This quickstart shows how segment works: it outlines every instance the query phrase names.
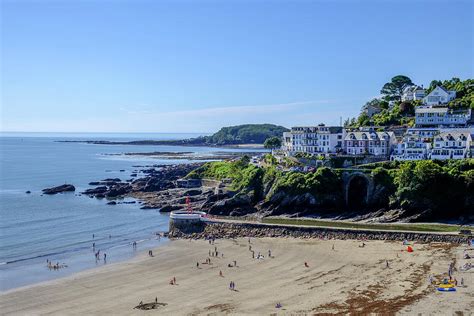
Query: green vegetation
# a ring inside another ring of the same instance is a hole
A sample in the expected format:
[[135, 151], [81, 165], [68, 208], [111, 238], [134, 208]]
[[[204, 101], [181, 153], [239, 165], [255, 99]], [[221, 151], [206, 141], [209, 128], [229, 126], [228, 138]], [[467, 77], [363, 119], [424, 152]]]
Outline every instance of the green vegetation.
[[448, 90], [452, 90], [456, 91], [456, 99], [452, 100], [448, 105], [449, 107], [454, 108], [469, 108], [474, 109], [474, 79], [469, 79], [462, 81], [458, 78], [453, 78], [450, 80], [446, 80], [442, 81], [438, 80], [433, 80], [427, 90], [427, 94], [433, 90], [437, 85], [442, 86]]
[[200, 137], [195, 139], [204, 143], [216, 145], [241, 144], [262, 144], [269, 138], [276, 137], [280, 138], [284, 132], [288, 131], [288, 129], [284, 127], [271, 124], [244, 124], [246, 125], [231, 126], [222, 128], [216, 133], [211, 136]]
[[355, 229], [363, 229], [386, 230], [405, 231], [428, 232], [459, 232], [461, 227], [456, 225], [438, 224], [374, 224], [340, 221], [328, 221], [312, 219], [301, 219], [279, 218], [273, 218], [264, 218], [263, 223], [290, 225], [300, 225], [324, 227], [348, 228]]
[[318, 197], [323, 198], [329, 195], [337, 194], [340, 190], [342, 182], [338, 174], [333, 169], [325, 167], [322, 167], [311, 173], [291, 172], [283, 173], [277, 180], [273, 187], [273, 192], [278, 192], [282, 191], [288, 194], [294, 195], [308, 193]]
[[[381, 90], [382, 98], [376, 98], [369, 101], [362, 107], [360, 115], [356, 118], [348, 119], [344, 122], [344, 127], [377, 126], [394, 126], [401, 125], [414, 126], [414, 120], [415, 108], [422, 104], [421, 100], [401, 102], [401, 95], [404, 88], [413, 84], [410, 78], [400, 75], [392, 78], [390, 82], [386, 83]], [[433, 80], [426, 92], [427, 95], [437, 86], [441, 86], [448, 90], [456, 90], [456, 98], [448, 103], [448, 107], [455, 109], [464, 109], [469, 108], [474, 109], [474, 79], [469, 79], [462, 81], [458, 78], [453, 78], [445, 81]], [[368, 112], [369, 107], [372, 111], [379, 112], [369, 117]], [[393, 102], [392, 106], [389, 106], [389, 101]]]
[[264, 143], [264, 147], [268, 149], [275, 149], [281, 147], [282, 142], [281, 140], [281, 136], [279, 137], [275, 136], [273, 137], [267, 138]]
[[235, 191], [239, 191], [243, 193], [248, 193], [252, 191], [253, 198], [257, 199], [261, 197], [262, 189], [262, 180], [264, 173], [263, 169], [257, 167], [249, 163], [248, 157], [244, 156], [239, 160], [228, 162], [223, 161], [217, 162], [209, 162], [188, 174], [186, 178], [208, 178], [220, 180], [227, 179], [232, 179], [232, 187]]
[[[370, 175], [373, 180], [375, 194], [366, 209], [370, 210], [389, 209], [401, 209], [406, 211], [408, 215], [428, 211], [426, 216], [436, 218], [456, 218], [470, 214], [474, 211], [474, 158], [464, 160], [436, 161], [385, 162], [363, 165], [364, 169], [358, 168], [359, 171]], [[254, 202], [265, 200], [277, 205], [283, 201], [300, 201], [295, 205], [302, 205], [308, 207], [316, 212], [333, 211], [344, 211], [345, 207], [342, 174], [343, 169], [320, 167], [314, 172], [307, 173], [290, 171], [285, 172], [278, 169], [275, 161], [268, 155], [265, 159], [265, 167], [260, 168], [250, 164], [247, 156], [237, 161], [227, 162], [209, 162], [189, 174], [188, 178], [197, 178], [232, 179], [232, 188], [240, 193], [249, 195]], [[298, 211], [294, 208], [289, 207], [287, 212]]]
[[386, 83], [382, 88], [380, 92], [384, 97], [385, 100], [400, 100], [404, 89], [409, 86], [413, 85], [413, 84], [412, 80], [408, 77], [403, 75], [398, 75], [394, 77], [393, 77], [390, 82]]

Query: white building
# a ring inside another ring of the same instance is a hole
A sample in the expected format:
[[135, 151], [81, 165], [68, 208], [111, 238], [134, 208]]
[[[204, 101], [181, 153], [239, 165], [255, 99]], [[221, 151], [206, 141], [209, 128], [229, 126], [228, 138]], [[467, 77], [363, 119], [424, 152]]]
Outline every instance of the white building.
[[298, 152], [314, 154], [321, 154], [336, 153], [342, 150], [345, 131], [342, 127], [327, 127], [323, 125], [318, 126], [298, 127], [292, 127], [290, 132], [285, 132], [283, 135], [283, 139], [282, 150], [286, 151], [288, 154], [292, 155]]
[[401, 97], [401, 101], [411, 101], [422, 100], [425, 96], [425, 89], [422, 87], [416, 85], [412, 85], [405, 88], [403, 92]]
[[441, 86], [437, 86], [434, 90], [431, 91], [428, 95], [423, 98], [423, 103], [426, 105], [431, 106], [445, 104], [449, 102], [454, 99], [455, 99], [456, 95], [456, 91], [449, 91], [445, 89], [445, 88]]
[[347, 132], [347, 133], [344, 139], [344, 149], [347, 154], [352, 155], [365, 155], [388, 156], [390, 155], [392, 147], [396, 142], [396, 138], [394, 132], [386, 132], [364, 131], [357, 131], [353, 132]]
[[472, 135], [471, 135], [474, 131], [474, 130], [470, 129], [454, 129], [450, 130], [441, 131], [434, 139], [433, 148], [431, 152], [431, 159], [437, 159], [441, 160], [450, 159], [462, 159], [471, 157]]
[[423, 160], [428, 159], [431, 152], [432, 145], [433, 139], [439, 132], [438, 128], [412, 128], [407, 130], [401, 141], [395, 145], [393, 152], [390, 157], [390, 160], [397, 160], [401, 161], [414, 160]]
[[471, 109], [455, 110], [450, 109], [447, 107], [420, 106], [415, 108], [415, 123], [417, 127], [425, 127], [429, 126], [436, 127], [461, 127], [466, 126], [471, 118]]

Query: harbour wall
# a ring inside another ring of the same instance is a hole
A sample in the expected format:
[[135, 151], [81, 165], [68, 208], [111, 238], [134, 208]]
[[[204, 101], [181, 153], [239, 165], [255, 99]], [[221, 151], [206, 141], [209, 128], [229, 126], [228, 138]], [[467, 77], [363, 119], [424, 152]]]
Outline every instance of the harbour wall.
[[170, 226], [169, 237], [174, 238], [194, 239], [221, 238], [231, 239], [241, 237], [289, 237], [305, 239], [327, 239], [350, 240], [375, 240], [402, 241], [406, 240], [426, 243], [431, 242], [443, 242], [460, 244], [468, 242], [472, 237], [455, 234], [451, 234], [420, 232], [387, 231], [367, 230], [360, 230], [319, 227], [297, 226], [255, 223], [235, 222], [237, 223], [214, 221], [186, 227]]

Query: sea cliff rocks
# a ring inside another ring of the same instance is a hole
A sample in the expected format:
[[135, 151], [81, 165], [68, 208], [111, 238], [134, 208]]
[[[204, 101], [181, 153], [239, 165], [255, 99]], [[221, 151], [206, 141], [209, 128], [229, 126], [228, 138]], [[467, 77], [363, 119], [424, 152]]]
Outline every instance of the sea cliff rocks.
[[42, 191], [44, 194], [53, 195], [58, 193], [67, 192], [73, 192], [75, 191], [75, 187], [73, 185], [69, 184], [66, 184], [62, 185], [50, 188], [43, 189]]

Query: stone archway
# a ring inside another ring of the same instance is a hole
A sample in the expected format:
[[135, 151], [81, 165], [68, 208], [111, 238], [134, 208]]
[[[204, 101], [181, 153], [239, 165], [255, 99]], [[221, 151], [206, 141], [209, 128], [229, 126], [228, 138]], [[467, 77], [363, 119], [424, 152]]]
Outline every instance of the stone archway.
[[373, 182], [370, 176], [361, 172], [356, 172], [354, 173], [347, 173], [344, 178], [345, 192], [345, 200], [347, 208], [350, 210], [356, 211], [365, 209], [366, 207], [370, 205], [373, 188]]
[[359, 175], [353, 177], [349, 180], [347, 192], [347, 205], [350, 210], [361, 210], [367, 207], [368, 203], [368, 188], [369, 184], [368, 180], [364, 177]]

